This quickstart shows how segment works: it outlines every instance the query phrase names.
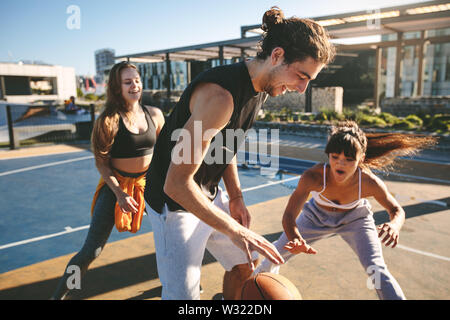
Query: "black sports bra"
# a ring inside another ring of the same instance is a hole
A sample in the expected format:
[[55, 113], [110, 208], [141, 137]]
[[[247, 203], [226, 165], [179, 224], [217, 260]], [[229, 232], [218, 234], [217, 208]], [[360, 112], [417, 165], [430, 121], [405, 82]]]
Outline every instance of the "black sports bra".
[[119, 128], [114, 140], [110, 153], [111, 158], [132, 158], [152, 154], [153, 152], [153, 148], [156, 142], [156, 126], [151, 117], [147, 108], [143, 107], [147, 124], [147, 130], [141, 134], [136, 134], [129, 131], [123, 122], [122, 117], [119, 118]]

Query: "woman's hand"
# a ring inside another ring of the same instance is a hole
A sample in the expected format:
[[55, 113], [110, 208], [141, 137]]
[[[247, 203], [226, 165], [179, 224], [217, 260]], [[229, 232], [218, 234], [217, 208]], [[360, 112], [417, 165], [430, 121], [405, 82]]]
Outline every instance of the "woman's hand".
[[307, 244], [305, 240], [301, 238], [294, 238], [294, 240], [288, 242], [284, 247], [287, 250], [293, 254], [305, 253], [310, 254], [316, 254], [318, 250], [316, 250]]
[[388, 247], [392, 242], [392, 248], [393, 248], [398, 244], [400, 228], [394, 223], [389, 222], [377, 227], [378, 231], [379, 231], [378, 236], [380, 238], [385, 234], [386, 234], [382, 240], [380, 241], [383, 243]]
[[123, 213], [124, 212], [130, 212], [134, 214], [138, 212], [138, 209], [139, 205], [135, 200], [135, 199], [126, 193], [122, 191], [115, 197], [117, 198], [117, 202]]

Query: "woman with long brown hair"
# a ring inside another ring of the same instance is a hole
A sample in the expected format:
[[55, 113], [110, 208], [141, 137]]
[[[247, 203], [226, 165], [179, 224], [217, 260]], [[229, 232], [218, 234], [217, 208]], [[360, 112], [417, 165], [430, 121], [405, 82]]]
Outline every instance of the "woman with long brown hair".
[[[310, 246], [313, 242], [338, 233], [351, 247], [358, 256], [363, 267], [369, 275], [375, 274], [372, 279], [376, 280], [374, 286], [380, 299], [406, 299], [398, 283], [388, 270], [383, 258], [381, 244], [396, 246], [399, 240], [399, 233], [405, 219], [405, 211], [387, 189], [383, 181], [372, 173], [372, 169], [380, 170], [385, 169], [393, 163], [398, 156], [411, 155], [420, 149], [435, 144], [435, 139], [431, 137], [393, 133], [365, 134], [354, 121], [346, 121], [333, 128], [325, 149], [330, 163], [318, 164], [303, 173], [295, 190], [289, 200], [282, 219], [284, 232], [274, 244], [286, 261], [294, 255], [299, 253], [316, 254], [316, 250]], [[387, 211], [391, 220], [376, 228], [368, 197], [374, 197]], [[278, 273], [279, 267], [265, 259], [255, 272], [268, 271]], [[306, 201], [311, 193], [311, 200]]]
[[68, 286], [69, 277], [77, 270], [82, 278], [87, 271], [88, 267], [103, 249], [114, 226], [121, 232], [126, 231], [135, 233], [139, 230], [145, 205], [143, 194], [145, 186], [145, 176], [152, 159], [155, 142], [164, 124], [164, 117], [159, 108], [142, 106], [140, 102], [142, 95], [142, 83], [137, 69], [132, 63], [122, 62], [113, 66], [110, 72], [107, 87], [105, 108], [94, 124], [91, 142], [97, 168], [101, 177], [93, 199], [91, 212], [92, 218], [88, 234], [82, 249], [69, 262], [54, 294], [52, 299], [65, 299], [71, 292], [72, 286]]

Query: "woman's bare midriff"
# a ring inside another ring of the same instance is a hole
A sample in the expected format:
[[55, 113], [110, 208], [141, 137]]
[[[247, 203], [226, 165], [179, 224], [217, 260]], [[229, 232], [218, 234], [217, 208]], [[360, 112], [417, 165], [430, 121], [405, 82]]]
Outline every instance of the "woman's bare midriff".
[[147, 156], [143, 156], [134, 158], [111, 158], [111, 166], [114, 168], [124, 172], [133, 173], [139, 173], [143, 172], [147, 170], [150, 164], [152, 159], [152, 155], [145, 155]]
[[330, 207], [319, 204], [316, 203], [316, 205], [324, 209], [324, 210], [337, 212], [344, 213], [348, 212], [354, 209], [343, 209], [332, 207]]

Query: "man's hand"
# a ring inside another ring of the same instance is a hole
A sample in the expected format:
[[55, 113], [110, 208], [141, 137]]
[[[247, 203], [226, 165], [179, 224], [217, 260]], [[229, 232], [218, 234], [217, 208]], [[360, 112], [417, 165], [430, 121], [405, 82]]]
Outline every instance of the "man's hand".
[[234, 244], [246, 253], [247, 257], [248, 263], [253, 272], [255, 269], [251, 253], [253, 251], [257, 251], [273, 263], [278, 264], [282, 264], [285, 262], [283, 258], [273, 244], [271, 243], [263, 237], [250, 230], [246, 228], [241, 226], [239, 230], [229, 237]]
[[242, 196], [238, 196], [238, 197], [231, 199], [229, 203], [230, 214], [233, 219], [234, 219], [242, 225], [247, 228], [250, 228], [251, 217], [250, 213], [245, 205]]

